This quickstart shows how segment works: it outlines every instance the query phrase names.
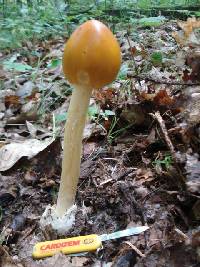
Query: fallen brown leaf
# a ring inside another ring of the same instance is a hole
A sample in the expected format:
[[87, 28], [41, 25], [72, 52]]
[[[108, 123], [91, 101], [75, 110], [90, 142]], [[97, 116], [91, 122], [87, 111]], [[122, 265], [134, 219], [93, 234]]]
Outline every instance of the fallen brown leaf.
[[13, 143], [5, 145], [1, 148], [0, 149], [0, 171], [5, 171], [11, 168], [20, 158], [24, 157], [28, 157], [29, 159], [33, 157], [50, 145], [54, 140], [55, 139], [49, 138], [42, 141], [35, 139], [31, 139], [21, 142], [17, 143]]

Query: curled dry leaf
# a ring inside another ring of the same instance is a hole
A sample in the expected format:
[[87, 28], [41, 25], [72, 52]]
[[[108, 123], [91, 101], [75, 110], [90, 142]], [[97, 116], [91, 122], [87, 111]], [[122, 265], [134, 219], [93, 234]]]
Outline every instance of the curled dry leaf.
[[178, 22], [178, 26], [184, 31], [180, 32], [173, 32], [172, 35], [175, 39], [177, 43], [178, 43], [182, 46], [184, 46], [190, 44], [194, 46], [199, 45], [200, 43], [200, 41], [196, 36], [194, 32], [195, 29], [200, 28], [200, 21], [193, 17], [194, 18], [188, 18], [187, 22], [181, 21]]
[[14, 105], [19, 106], [20, 104], [20, 100], [18, 96], [14, 95], [8, 95], [10, 96], [6, 96], [5, 99], [5, 105], [7, 108], [11, 105]]
[[151, 101], [156, 105], [164, 106], [168, 106], [173, 104], [174, 102], [174, 100], [173, 99], [165, 89], [162, 89], [157, 92], [158, 93], [151, 94], [144, 92], [141, 93], [141, 96], [144, 100]]
[[103, 103], [108, 102], [112, 102], [115, 97], [116, 92], [115, 92], [114, 88], [106, 88], [100, 91], [101, 90], [98, 90], [94, 91], [93, 94], [94, 98], [101, 103], [105, 104]]
[[0, 148], [0, 171], [5, 171], [11, 168], [20, 158], [24, 157], [28, 157], [29, 159], [33, 157], [50, 145], [54, 140], [55, 139], [49, 138], [42, 141], [36, 139], [32, 139], [24, 141], [25, 142], [14, 143], [8, 144]]
[[152, 169], [146, 168], [148, 169], [143, 168], [139, 168], [136, 173], [136, 185], [140, 186], [145, 183], [148, 182], [152, 181], [154, 178], [154, 176], [151, 170]]
[[188, 18], [186, 22], [180, 21], [179, 20], [178, 25], [182, 30], [183, 28], [183, 30], [185, 34], [185, 36], [189, 36], [194, 29], [196, 28], [200, 28], [200, 20], [198, 20], [194, 17], [190, 18]]

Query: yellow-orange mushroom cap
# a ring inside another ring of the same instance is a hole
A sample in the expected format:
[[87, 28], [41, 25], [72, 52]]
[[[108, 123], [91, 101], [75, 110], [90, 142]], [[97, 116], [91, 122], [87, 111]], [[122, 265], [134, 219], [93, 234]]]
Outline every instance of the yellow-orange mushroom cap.
[[116, 77], [120, 67], [121, 61], [121, 57], [120, 48], [118, 43], [116, 39], [110, 30], [102, 23], [96, 20], [89, 20], [81, 25], [74, 31], [69, 39], [66, 44], [64, 49], [63, 62], [63, 71], [65, 76], [71, 84], [80, 86], [89, 87], [93, 89], [97, 89], [102, 87], [112, 82]]

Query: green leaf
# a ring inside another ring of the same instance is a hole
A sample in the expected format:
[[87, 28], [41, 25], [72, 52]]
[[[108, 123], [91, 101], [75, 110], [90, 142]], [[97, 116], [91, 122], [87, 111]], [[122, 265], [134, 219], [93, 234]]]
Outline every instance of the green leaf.
[[127, 63], [126, 63], [122, 65], [119, 72], [117, 79], [124, 80], [127, 78], [128, 67]]
[[166, 169], [167, 167], [167, 169], [172, 165], [173, 161], [172, 156], [170, 155], [166, 155], [163, 160], [156, 159], [156, 160], [152, 162], [154, 165], [158, 165], [159, 166], [164, 165]]
[[132, 18], [130, 19], [131, 23], [135, 24], [139, 24], [140, 26], [147, 27], [154, 27], [162, 25], [166, 19], [164, 16], [159, 16], [157, 17], [152, 17], [146, 18], [136, 19]]
[[194, 13], [196, 17], [200, 17], [200, 11], [198, 11]]
[[155, 52], [153, 53], [152, 53], [151, 57], [151, 61], [154, 66], [158, 66], [162, 65], [163, 57], [161, 52]]
[[140, 23], [144, 26], [149, 26], [154, 27], [162, 25], [166, 19], [165, 18], [164, 16], [158, 16], [158, 17], [142, 18], [140, 21]]
[[52, 59], [51, 62], [46, 66], [49, 68], [56, 68], [56, 67], [61, 65], [61, 60], [59, 59]]
[[55, 115], [55, 122], [58, 123], [65, 121], [66, 121], [67, 117], [67, 112], [66, 112], [59, 114]]
[[105, 116], [114, 116], [115, 114], [116, 113], [111, 110], [105, 110], [104, 113]]
[[88, 116], [91, 118], [96, 118], [96, 117], [99, 112], [98, 113], [98, 108], [95, 104], [94, 106], [90, 106], [88, 109]]
[[3, 64], [5, 68], [5, 69], [19, 71], [19, 72], [23, 72], [34, 69], [30, 66], [31, 65], [20, 63], [16, 63], [8, 61], [6, 62], [3, 63]]

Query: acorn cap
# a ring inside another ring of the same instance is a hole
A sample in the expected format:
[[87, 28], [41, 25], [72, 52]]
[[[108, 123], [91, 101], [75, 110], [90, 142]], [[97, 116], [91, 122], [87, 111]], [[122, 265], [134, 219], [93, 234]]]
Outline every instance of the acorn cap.
[[120, 67], [121, 61], [121, 57], [120, 48], [118, 43], [116, 39], [110, 30], [102, 23], [96, 20], [89, 20], [81, 25], [74, 31], [69, 39], [66, 44], [64, 49], [63, 62], [63, 70], [64, 74], [68, 80], [71, 84], [85, 87], [89, 87], [93, 89], [97, 89], [102, 87], [112, 82], [116, 77]]

